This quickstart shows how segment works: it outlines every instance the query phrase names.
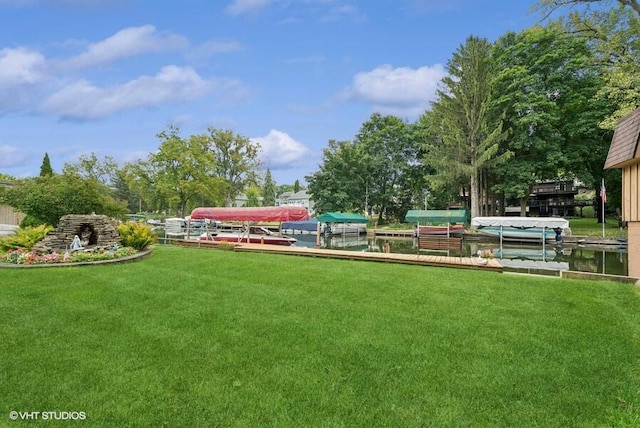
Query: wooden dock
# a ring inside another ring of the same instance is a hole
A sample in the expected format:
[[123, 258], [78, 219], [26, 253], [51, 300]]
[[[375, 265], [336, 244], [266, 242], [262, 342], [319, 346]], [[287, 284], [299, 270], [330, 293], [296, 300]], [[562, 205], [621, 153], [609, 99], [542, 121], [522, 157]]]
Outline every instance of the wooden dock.
[[396, 230], [390, 229], [367, 229], [367, 235], [372, 237], [393, 238], [412, 238], [415, 234], [414, 230], [410, 229], [400, 230], [401, 229]]
[[504, 267], [495, 259], [485, 259], [487, 264], [482, 264], [477, 257], [456, 257], [433, 255], [388, 253], [378, 252], [364, 252], [340, 250], [335, 250], [290, 246], [251, 244], [243, 244], [235, 245], [234, 250], [240, 252], [257, 252], [283, 254], [302, 256], [321, 257], [340, 259], [373, 261], [419, 265], [488, 270], [502, 272]]

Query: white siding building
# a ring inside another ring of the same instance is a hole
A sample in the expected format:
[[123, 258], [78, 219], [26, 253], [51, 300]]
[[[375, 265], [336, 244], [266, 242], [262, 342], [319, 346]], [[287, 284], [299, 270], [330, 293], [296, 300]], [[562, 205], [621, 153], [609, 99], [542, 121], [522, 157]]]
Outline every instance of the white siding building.
[[311, 195], [308, 194], [306, 190], [301, 190], [295, 193], [291, 192], [286, 192], [280, 195], [275, 203], [278, 205], [301, 206], [306, 208], [309, 212], [310, 216], [314, 214], [314, 204], [311, 199]]

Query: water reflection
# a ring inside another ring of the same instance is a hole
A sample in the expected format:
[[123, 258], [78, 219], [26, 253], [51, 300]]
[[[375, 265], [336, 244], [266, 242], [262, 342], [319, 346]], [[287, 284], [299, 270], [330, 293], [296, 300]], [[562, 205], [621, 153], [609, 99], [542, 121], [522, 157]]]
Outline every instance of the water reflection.
[[[628, 276], [628, 260], [626, 247], [606, 246], [599, 248], [563, 245], [559, 246], [549, 245], [517, 244], [513, 243], [505, 244], [501, 247], [498, 243], [493, 243], [470, 241], [464, 241], [462, 251], [450, 250], [440, 251], [418, 250], [414, 239], [386, 238], [371, 238], [364, 235], [358, 236], [343, 236], [327, 237], [321, 236], [320, 244], [321, 248], [384, 252], [386, 247], [391, 253], [445, 255], [456, 257], [474, 257], [478, 251], [491, 250], [495, 258], [500, 260], [507, 270], [546, 274], [556, 274], [562, 270], [566, 270]], [[316, 247], [316, 235], [311, 234], [296, 235], [297, 246]]]

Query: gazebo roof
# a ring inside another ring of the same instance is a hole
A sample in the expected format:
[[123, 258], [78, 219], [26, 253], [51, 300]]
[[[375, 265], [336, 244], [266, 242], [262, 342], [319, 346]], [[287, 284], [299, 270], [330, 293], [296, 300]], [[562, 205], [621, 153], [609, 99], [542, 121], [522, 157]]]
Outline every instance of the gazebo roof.
[[638, 148], [640, 140], [640, 108], [638, 108], [620, 120], [616, 127], [612, 140], [604, 167], [605, 169], [622, 168], [634, 162], [640, 161], [640, 152]]

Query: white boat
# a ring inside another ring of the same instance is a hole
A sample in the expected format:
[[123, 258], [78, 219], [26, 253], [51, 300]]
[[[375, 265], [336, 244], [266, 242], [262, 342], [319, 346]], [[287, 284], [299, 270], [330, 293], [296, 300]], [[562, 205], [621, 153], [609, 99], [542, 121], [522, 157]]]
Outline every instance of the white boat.
[[552, 229], [540, 230], [542, 229], [508, 229], [497, 227], [490, 227], [477, 228], [478, 233], [499, 238], [502, 234], [502, 239], [514, 241], [541, 241], [544, 232], [545, 241], [553, 241], [556, 237], [556, 232]]
[[554, 242], [562, 241], [563, 236], [569, 231], [569, 221], [563, 218], [541, 217], [474, 217], [471, 223], [471, 227], [477, 230], [478, 233], [496, 237], [502, 240], [523, 241], [535, 241]]
[[174, 217], [176, 218], [167, 218], [165, 221], [165, 234], [168, 236], [184, 236], [186, 226], [186, 222], [184, 218], [180, 218]]
[[332, 235], [345, 235], [350, 234], [355, 235], [366, 234], [366, 224], [350, 223], [329, 223], [325, 229], [324, 228], [325, 233]]

